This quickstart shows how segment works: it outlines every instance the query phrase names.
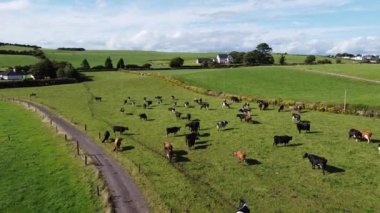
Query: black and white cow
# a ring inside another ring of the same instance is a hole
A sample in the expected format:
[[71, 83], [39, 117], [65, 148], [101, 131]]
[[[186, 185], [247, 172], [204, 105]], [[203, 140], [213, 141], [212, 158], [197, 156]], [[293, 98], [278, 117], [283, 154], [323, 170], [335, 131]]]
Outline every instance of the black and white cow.
[[181, 117], [182, 113], [176, 111], [175, 114], [175, 115], [177, 119], [181, 119]]
[[277, 146], [279, 144], [284, 144], [286, 147], [286, 143], [287, 145], [290, 141], [291, 139], [292, 141], [292, 136], [284, 135], [280, 136], [274, 136], [274, 139], [273, 146], [275, 145]]
[[230, 98], [233, 103], [238, 103], [240, 101], [238, 97], [234, 96], [231, 96]]
[[354, 129], [350, 129], [348, 133], [348, 139], [353, 138], [357, 141], [362, 139], [363, 137], [362, 133], [361, 132], [361, 131]]
[[247, 204], [244, 200], [240, 199], [240, 204], [236, 212], [237, 213], [250, 213], [250, 209], [248, 208]]
[[156, 99], [158, 104], [161, 104], [163, 102], [162, 97], [163, 96], [155, 96], [155, 100]]
[[207, 109], [208, 111], [209, 107], [209, 103], [203, 102], [201, 105], [200, 109]]
[[166, 127], [166, 131], [167, 137], [169, 134], [173, 134], [176, 135], [179, 130], [180, 132], [180, 128], [182, 127], [168, 127], [167, 129]]
[[191, 114], [189, 113], [187, 113], [186, 116], [187, 121], [190, 121], [191, 119]]
[[225, 99], [222, 104], [222, 108], [226, 107], [230, 109], [230, 103], [229, 105]]
[[141, 113], [140, 115], [139, 113], [139, 118], [142, 120], [147, 121], [147, 115], [145, 113]]
[[237, 117], [241, 120], [239, 121], [243, 121], [245, 119], [246, 115], [247, 114], [236, 114], [236, 118]]
[[292, 113], [292, 120], [298, 122], [302, 119], [301, 118], [300, 114], [294, 113]]
[[260, 110], [264, 110], [268, 108], [269, 104], [269, 103], [263, 100], [258, 100], [257, 103], [259, 107]]
[[120, 126], [113, 126], [112, 128], [114, 133], [119, 132], [120, 132], [120, 134], [130, 129], [128, 127]]
[[327, 164], [327, 159], [323, 157], [318, 156], [313, 154], [305, 153], [303, 157], [304, 158], [308, 158], [312, 166], [312, 169], [315, 169], [315, 166], [317, 166], [322, 169], [323, 174], [325, 174], [325, 172]]
[[296, 124], [297, 130], [298, 130], [300, 134], [301, 132], [301, 130], [306, 130], [304, 131], [310, 132], [310, 122], [308, 121], [301, 121], [297, 123]]
[[224, 121], [218, 121], [217, 124], [217, 128], [218, 130], [222, 128], [225, 128], [227, 126], [228, 122], [227, 120], [222, 120]]
[[186, 101], [185, 103], [184, 101], [184, 106], [185, 108], [189, 108], [190, 106], [188, 101]]

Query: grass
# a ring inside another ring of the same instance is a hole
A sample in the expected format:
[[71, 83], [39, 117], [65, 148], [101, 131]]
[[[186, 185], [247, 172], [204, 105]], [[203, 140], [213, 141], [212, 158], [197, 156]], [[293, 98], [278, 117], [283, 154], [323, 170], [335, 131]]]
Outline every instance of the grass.
[[[88, 134], [97, 140], [99, 134], [114, 125], [127, 125], [131, 131], [126, 135], [122, 135], [123, 152], [117, 153], [112, 152], [113, 144], [101, 144], [107, 151], [121, 162], [139, 184], [148, 200], [153, 212], [165, 212], [169, 206], [176, 212], [183, 212], [186, 208], [192, 212], [233, 212], [237, 206], [239, 198], [244, 198], [254, 212], [300, 212], [305, 211], [338, 212], [342, 211], [361, 212], [375, 212], [379, 210], [380, 182], [377, 144], [358, 143], [347, 139], [347, 133], [350, 128], [369, 129], [374, 133], [375, 143], [379, 142], [380, 121], [376, 119], [316, 112], [304, 112], [301, 117], [312, 122], [312, 133], [299, 134], [291, 120], [291, 112], [279, 113], [275, 110], [260, 111], [253, 105], [253, 117], [255, 124], [242, 123], [234, 116], [241, 104], [233, 104], [231, 109], [221, 109], [221, 98], [201, 97], [211, 105], [211, 111], [201, 110], [197, 107], [186, 109], [182, 106], [185, 101], [191, 101], [199, 95], [148, 76], [140, 76], [118, 72], [90, 73], [94, 81], [79, 84], [34, 88], [25, 88], [0, 90], [0, 95], [25, 98], [32, 92], [39, 94], [34, 101], [47, 105], [82, 128], [87, 124]], [[167, 110], [171, 105], [170, 95], [178, 97], [178, 111], [192, 114], [192, 118], [201, 120], [201, 136], [194, 150], [187, 150], [183, 136], [166, 136], [165, 128], [171, 126], [182, 126], [179, 135], [189, 132], [184, 127], [186, 120], [176, 120], [175, 116]], [[312, 170], [309, 162], [301, 157], [305, 151], [323, 156], [328, 159], [330, 173], [323, 176], [320, 170]], [[292, 147], [272, 147], [273, 135], [289, 134], [293, 136]], [[170, 165], [164, 157], [163, 142], [168, 140], [173, 142], [176, 162]], [[156, 95], [163, 95], [164, 105], [153, 104], [152, 108], [144, 110], [141, 106], [143, 97], [153, 100]], [[249, 165], [242, 165], [232, 156], [232, 152], [238, 149], [245, 150], [248, 154]], [[138, 106], [125, 105], [126, 114], [118, 112], [124, 99], [129, 96], [136, 100]], [[218, 120], [230, 120], [227, 130], [217, 131], [215, 125]], [[143, 112], [148, 115], [148, 122], [139, 120], [138, 114]], [[92, 96], [103, 96], [103, 102], [95, 102]], [[139, 164], [141, 168], [140, 174], [137, 169]]]
[[[170, 75], [189, 84], [212, 90], [242, 95], [248, 95], [260, 98], [273, 98], [287, 100], [335, 103], [343, 103], [345, 89], [347, 89], [348, 99], [348, 104], [364, 104], [374, 106], [380, 106], [380, 88], [378, 84], [371, 83], [313, 73], [303, 71], [306, 69], [312, 68], [318, 70], [323, 70], [326, 66], [312, 66], [311, 67], [303, 66], [283, 66], [251, 67], [228, 69], [192, 70], [159, 71], [167, 75]], [[380, 77], [378, 72], [376, 76], [375, 67], [370, 75]], [[347, 67], [354, 67], [358, 68], [362, 65], [347, 65]], [[331, 65], [337, 67], [341, 65]]]
[[[303, 64], [307, 55], [302, 55], [290, 54], [286, 54], [288, 55], [284, 55], [286, 64]], [[336, 62], [337, 61], [333, 58], [329, 58], [324, 56], [316, 55], [316, 61], [326, 59], [330, 60], [334, 65]], [[281, 54], [274, 53], [273, 55], [275, 62], [275, 64], [279, 65], [279, 59], [280, 61]], [[342, 63], [353, 63], [349, 60], [341, 60]]]
[[25, 47], [10, 45], [0, 45], [0, 50], [11, 50], [18, 51], [29, 50], [33, 50], [33, 48], [31, 47]]
[[[24, 109], [20, 106], [10, 103], [0, 102], [1, 119], [0, 120], [0, 141], [1, 145], [0, 154], [0, 172], [1, 170], [0, 181], [2, 186], [0, 189], [0, 212], [99, 212], [103, 211], [100, 199], [96, 195], [96, 180], [94, 168], [89, 166], [85, 167], [82, 160], [78, 160], [75, 156], [73, 146], [54, 134], [52, 130], [41, 124], [40, 118], [35, 114]], [[11, 140], [7, 139], [9, 135]]]
[[2, 70], [6, 70], [6, 68], [20, 65], [24, 66], [25, 65], [31, 65], [37, 63], [39, 60], [36, 58], [32, 56], [18, 55], [4, 55], [0, 54], [0, 71]]

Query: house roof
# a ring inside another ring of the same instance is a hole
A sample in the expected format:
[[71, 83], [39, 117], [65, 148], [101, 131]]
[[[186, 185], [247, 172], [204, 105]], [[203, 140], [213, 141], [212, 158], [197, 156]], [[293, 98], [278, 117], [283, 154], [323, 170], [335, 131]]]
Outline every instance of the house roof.
[[224, 59], [228, 58], [228, 54], [219, 54], [216, 56], [219, 56], [219, 58], [224, 58]]
[[22, 71], [18, 70], [8, 70], [10, 71], [6, 71], [2, 73], [2, 75], [7, 76], [15, 76], [20, 75], [24, 75], [26, 74]]

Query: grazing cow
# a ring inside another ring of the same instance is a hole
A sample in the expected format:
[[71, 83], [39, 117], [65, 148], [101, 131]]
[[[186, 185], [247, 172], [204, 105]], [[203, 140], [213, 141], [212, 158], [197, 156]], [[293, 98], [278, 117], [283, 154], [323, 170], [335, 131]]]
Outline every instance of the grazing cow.
[[102, 97], [96, 96], [93, 98], [97, 101], [102, 101]]
[[195, 120], [191, 121], [192, 122], [186, 124], [185, 127], [188, 127], [191, 132], [193, 132], [198, 133], [198, 132], [200, 128], [200, 121], [196, 120]]
[[367, 140], [368, 143], [370, 143], [372, 135], [372, 133], [370, 131], [366, 130], [365, 131], [361, 131], [362, 137]]
[[173, 107], [176, 107], [177, 105], [177, 101], [173, 101], [172, 104]]
[[250, 109], [250, 104], [247, 102], [245, 102], [242, 107], [244, 109]]
[[164, 142], [164, 150], [166, 158], [169, 160], [170, 163], [172, 161], [173, 153], [173, 146], [172, 146], [171, 142]]
[[189, 113], [186, 114], [186, 118], [189, 122], [191, 119], [191, 114]]
[[189, 134], [186, 134], [185, 136], [185, 140], [186, 144], [190, 150], [195, 144], [195, 140], [198, 139], [199, 139], [197, 135], [197, 133], [193, 132]]
[[284, 105], [280, 105], [279, 110], [278, 108], [278, 112], [280, 112], [284, 110]]
[[247, 114], [236, 114], [236, 118], [237, 117], [241, 120], [239, 121], [243, 121], [245, 119], [246, 115]]
[[269, 105], [269, 103], [263, 100], [258, 100], [257, 103], [259, 107], [260, 110], [265, 110]]
[[286, 147], [286, 143], [287, 145], [290, 141], [291, 139], [292, 141], [292, 136], [284, 135], [282, 136], [274, 136], [274, 139], [273, 146], [275, 145], [277, 146], [279, 144], [284, 144]]
[[162, 96], [155, 96], [156, 101], [157, 99], [158, 104], [160, 104], [164, 101], [162, 101]]
[[183, 114], [179, 112], [175, 112], [175, 115], [177, 119], [181, 119], [181, 114]]
[[231, 96], [230, 98], [233, 103], [238, 103], [240, 101], [238, 97], [234, 96]]
[[203, 108], [208, 110], [209, 108], [209, 104], [205, 102], [203, 104], [202, 102], [200, 109], [204, 109]]
[[177, 112], [175, 111], [177, 110], [173, 107], [170, 107], [167, 109], [173, 113]]
[[131, 100], [131, 103], [134, 107], [136, 104], [137, 103], [133, 100]]
[[308, 121], [301, 121], [297, 123], [296, 122], [297, 129], [299, 132], [300, 134], [301, 132], [301, 130], [306, 130], [304, 131], [310, 132], [310, 122]]
[[168, 127], [167, 129], [166, 127], [166, 132], [167, 136], [172, 133], [175, 135], [176, 135], [179, 130], [180, 132], [180, 128], [182, 127]]
[[245, 201], [241, 199], [240, 200], [240, 204], [239, 208], [238, 208], [236, 213], [250, 213], [250, 210], [247, 205]]
[[124, 131], [129, 130], [129, 128], [128, 127], [120, 126], [113, 126], [112, 128], [114, 133], [119, 132], [120, 132], [121, 135]]
[[125, 112], [125, 111], [124, 107], [121, 107], [119, 111], [123, 113]]
[[124, 99], [124, 105], [128, 103], [130, 100], [131, 102], [131, 98], [129, 97], [126, 98], [128, 99]]
[[184, 106], [185, 108], [189, 108], [190, 104], [189, 106], [189, 102], [185, 101], [187, 102], [184, 102]]
[[171, 95], [171, 99], [174, 100], [176, 100], [175, 96]]
[[147, 108], [147, 104], [145, 102], [143, 105], [144, 110], [145, 109]]
[[303, 157], [304, 158], [308, 158], [312, 166], [312, 169], [315, 169], [315, 166], [317, 166], [322, 169], [323, 174], [325, 174], [325, 170], [327, 165], [327, 159], [326, 159], [323, 157], [322, 157], [312, 154], [305, 153]]
[[245, 114], [250, 113], [251, 110], [248, 108], [243, 108], [239, 109], [239, 111], [240, 112]]
[[102, 143], [106, 142], [109, 138], [110, 136], [110, 132], [109, 131], [105, 131], [104, 136], [102, 140]]
[[219, 130], [221, 128], [225, 128], [227, 126], [228, 122], [229, 121], [224, 120], [222, 121], [218, 121], [217, 124], [217, 129]]
[[37, 97], [37, 94], [35, 93], [30, 93], [29, 97]]
[[144, 105], [145, 103], [148, 108], [153, 102], [150, 100], [144, 100]]
[[246, 114], [244, 118], [244, 121], [248, 123], [252, 122], [252, 116], [250, 114]]
[[292, 120], [298, 122], [302, 119], [301, 118], [300, 114], [294, 113], [292, 113]]
[[360, 141], [363, 137], [362, 133], [358, 130], [354, 129], [350, 129], [348, 133], [348, 139], [353, 138], [358, 142], [359, 139]]
[[226, 107], [230, 109], [230, 103], [229, 105], [225, 99], [222, 104], [222, 108]]
[[199, 99], [195, 98], [194, 101], [196, 103], [199, 105], [202, 105], [203, 101], [202, 103], [202, 98]]
[[115, 145], [113, 151], [121, 151], [121, 140], [123, 139], [119, 138], [116, 138], [115, 141]]
[[239, 150], [236, 151], [232, 154], [240, 160], [240, 163], [246, 163], [246, 156], [247, 156], [246, 152]]
[[145, 113], [141, 113], [140, 115], [139, 113], [139, 118], [142, 120], [147, 121], [147, 115]]

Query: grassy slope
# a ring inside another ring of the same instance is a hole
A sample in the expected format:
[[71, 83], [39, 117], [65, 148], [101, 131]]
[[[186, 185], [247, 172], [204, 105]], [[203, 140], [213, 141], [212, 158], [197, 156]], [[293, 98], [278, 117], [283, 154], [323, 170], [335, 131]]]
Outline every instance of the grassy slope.
[[29, 47], [24, 47], [9, 45], [2, 45], [1, 47], [0, 45], [0, 50], [13, 50], [18, 51], [29, 50], [33, 50], [33, 48]]
[[[0, 140], [2, 145], [0, 151], [0, 169], [1, 173], [0, 177], [0, 181], [2, 185], [0, 189], [0, 211], [5, 212], [94, 212], [101, 211], [101, 206], [95, 191], [96, 183], [94, 168], [88, 167], [84, 167], [83, 162], [74, 157], [74, 151], [73, 146], [64, 141], [62, 137], [54, 136], [54, 133], [44, 125], [41, 125], [41, 122], [37, 115], [27, 111], [19, 106], [8, 103], [0, 102], [1, 119], [0, 120]], [[7, 135], [11, 136], [11, 141], [8, 141]]]
[[177, 57], [182, 57], [185, 61], [185, 65], [195, 65], [196, 58], [201, 57], [214, 57], [217, 55], [214, 53], [184, 53], [166, 52], [144, 51], [111, 51], [102, 50], [76, 51], [62, 51], [45, 49], [44, 51], [47, 57], [53, 60], [64, 61], [68, 61], [72, 63], [75, 67], [79, 67], [83, 59], [87, 59], [91, 66], [103, 65], [107, 57], [111, 57], [114, 67], [120, 58], [124, 59], [125, 64], [133, 64], [142, 65], [146, 63], [150, 63], [154, 67], [168, 67], [169, 62], [172, 58]]
[[38, 59], [32, 56], [16, 55], [4, 55], [0, 54], [0, 71], [3, 70], [7, 69], [6, 68], [15, 66], [20, 65], [30, 65], [34, 64], [38, 62]]
[[[173, 114], [166, 110], [170, 105], [169, 95], [177, 96], [181, 105], [185, 100], [190, 101], [198, 95], [155, 79], [121, 73], [91, 73], [95, 81], [81, 84], [7, 90], [0, 90], [0, 94], [26, 98], [31, 91], [38, 93], [37, 102], [43, 102], [82, 127], [87, 124], [90, 136], [97, 138], [98, 132], [107, 129], [116, 124], [128, 125], [131, 134], [123, 136], [124, 151], [120, 153], [111, 153], [112, 145], [104, 143], [103, 147], [120, 160], [145, 188], [145, 194], [153, 196], [152, 190], [156, 191], [160, 199], [150, 200], [151, 205], [158, 205], [160, 201], [178, 211], [182, 211], [187, 208], [194, 212], [230, 212], [234, 210], [240, 197], [245, 198], [253, 210], [259, 212], [272, 212], [276, 211], [299, 212], [306, 209], [325, 212], [349, 210], [353, 212], [378, 211], [380, 207], [378, 200], [380, 193], [380, 167], [377, 150], [375, 144], [358, 143], [347, 140], [347, 132], [349, 128], [370, 129], [374, 132], [374, 137], [378, 138], [380, 130], [380, 121], [376, 119], [314, 112], [303, 113], [301, 117], [312, 122], [312, 134], [298, 134], [290, 118], [291, 112], [279, 113], [275, 110], [261, 111], [253, 108], [254, 120], [262, 124], [242, 124], [235, 116], [239, 105], [234, 105], [232, 110], [220, 109], [221, 99], [203, 96], [211, 105], [212, 110], [202, 112], [198, 107], [187, 109], [179, 106], [178, 111], [192, 114], [193, 118], [201, 118], [201, 139], [197, 145], [198, 149], [189, 151], [185, 145], [183, 137], [165, 136], [165, 128], [169, 126], [182, 126], [181, 134], [186, 133], [184, 120], [176, 120]], [[320, 171], [313, 171], [308, 161], [301, 158], [303, 152], [311, 152], [326, 157], [335, 170], [342, 169], [346, 172], [334, 172], [323, 176]], [[152, 108], [145, 110], [140, 107], [126, 106], [126, 111], [134, 115], [122, 115], [119, 111], [123, 99], [130, 95], [140, 105], [144, 96], [152, 100], [155, 95], [163, 95], [165, 105], [154, 104]], [[173, 166], [167, 163], [163, 156], [162, 143], [167, 140], [173, 141], [174, 149], [183, 156]], [[277, 134], [291, 134], [294, 138], [292, 142], [295, 146], [272, 148], [272, 137]], [[247, 150], [250, 161], [257, 160], [262, 164], [242, 166], [232, 156], [232, 152], [237, 149]], [[215, 122], [223, 119], [230, 120], [229, 131], [216, 131]], [[138, 113], [146, 112], [151, 121], [143, 122], [138, 119]], [[130, 162], [142, 165], [140, 175], [131, 167]], [[100, 103], [91, 99], [93, 95], [102, 96], [104, 101]], [[142, 182], [141, 174], [150, 181]], [[160, 206], [155, 211], [163, 211]]]
[[[165, 74], [171, 75], [190, 84], [213, 90], [226, 92], [236, 94], [249, 95], [261, 98], [281, 98], [285, 100], [312, 101], [317, 101], [335, 103], [339, 103], [343, 102], [345, 88], [348, 92], [348, 104], [366, 104], [374, 106], [380, 106], [380, 88], [378, 84], [369, 83], [312, 73], [304, 72], [305, 66], [284, 66], [271, 66], [269, 67], [253, 67], [229, 69], [205, 70], [201, 70], [161, 71]], [[323, 66], [313, 66], [313, 69], [323, 69]], [[376, 75], [374, 71], [371, 75]]]

